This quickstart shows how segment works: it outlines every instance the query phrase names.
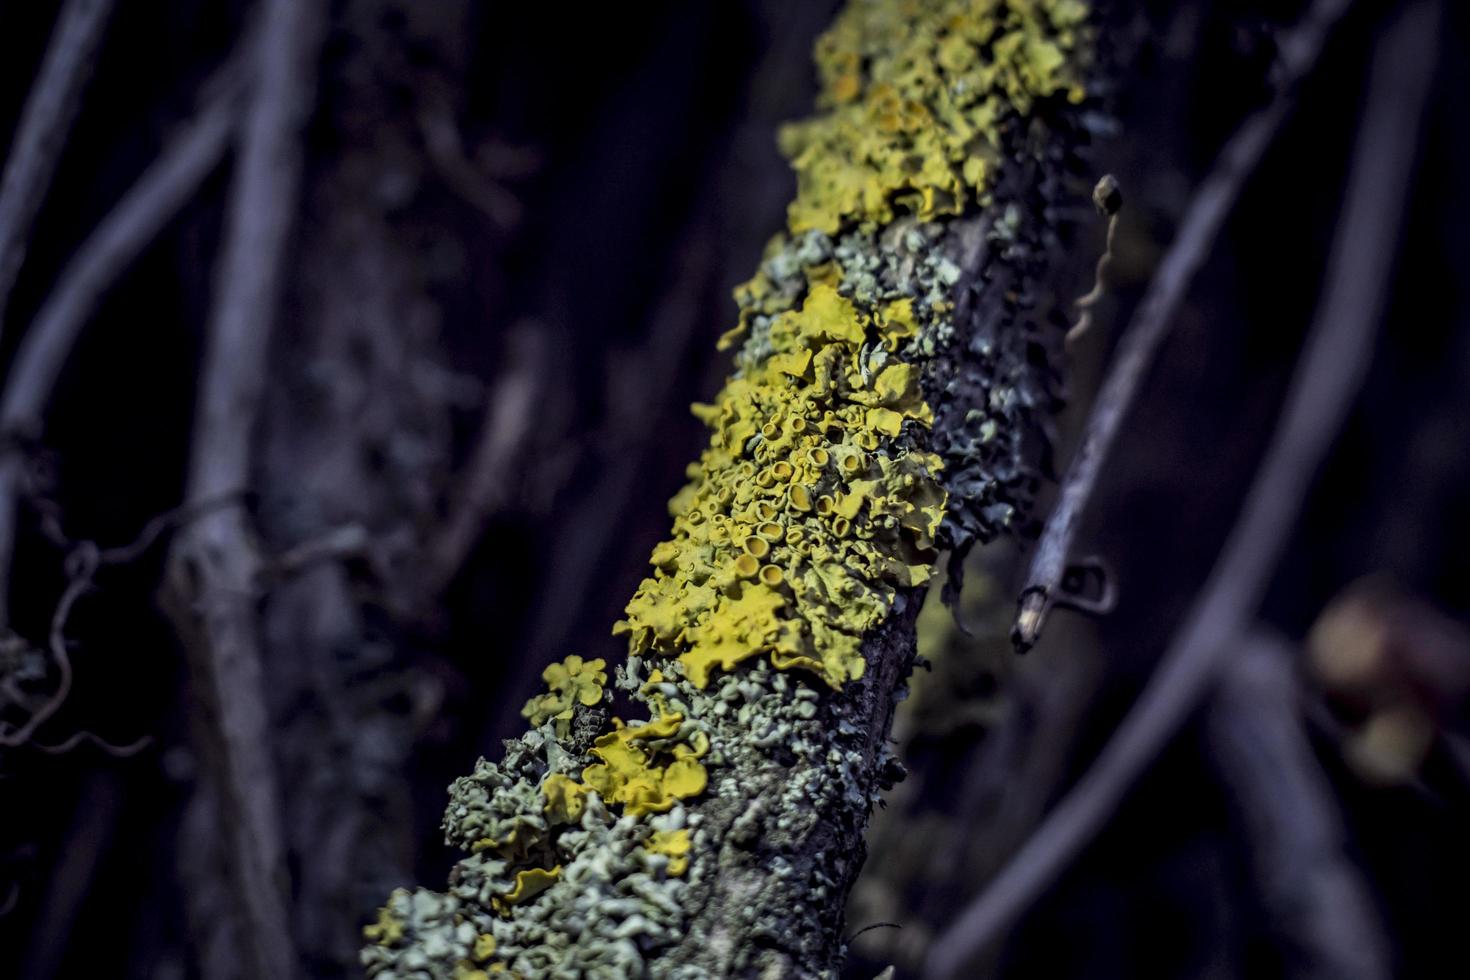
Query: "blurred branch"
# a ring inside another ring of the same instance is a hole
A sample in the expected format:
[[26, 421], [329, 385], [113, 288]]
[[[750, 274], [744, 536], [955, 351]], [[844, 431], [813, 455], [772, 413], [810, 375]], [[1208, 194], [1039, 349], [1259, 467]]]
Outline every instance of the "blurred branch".
[[234, 63], [221, 71], [206, 85], [207, 101], [198, 115], [170, 143], [90, 235], [67, 266], [20, 343], [0, 404], [0, 629], [7, 623], [8, 578], [14, 544], [17, 497], [23, 492], [25, 461], [20, 448], [11, 442], [38, 436], [43, 414], [65, 362], [100, 299], [197, 190], [224, 155], [237, 118], [241, 73]]
[[92, 74], [93, 58], [112, 9], [113, 0], [69, 0], [58, 15], [40, 72], [24, 107], [0, 185], [0, 339], [4, 336], [5, 318], [10, 293], [24, 259], [30, 228], [43, 202], [79, 106], [81, 94]]
[[1219, 561], [1145, 690], [1094, 764], [1008, 864], [935, 943], [927, 960], [926, 977], [955, 977], [969, 960], [994, 941], [1036, 900], [1103, 825], [1130, 786], [1191, 711], [1219, 671], [1221, 660], [1246, 627], [1264, 593], [1316, 472], [1347, 415], [1371, 357], [1373, 337], [1385, 303], [1397, 237], [1418, 152], [1420, 120], [1430, 88], [1438, 7], [1426, 0], [1399, 16], [1375, 49], [1365, 110], [1351, 160], [1344, 208], [1329, 260], [1323, 297], [1287, 397], [1280, 422]]
[[1210, 756], [1228, 790], [1226, 795], [1244, 829], [1266, 921], [1285, 949], [1285, 975], [1296, 980], [1386, 980], [1391, 974], [1387, 942], [1367, 885], [1345, 853], [1346, 835], [1333, 791], [1312, 752], [1300, 715], [1295, 650], [1279, 637], [1258, 631], [1248, 635], [1235, 651], [1213, 697], [1208, 714]]
[[[325, 26], [325, 4], [311, 0], [267, 0], [252, 51], [254, 86], [243, 116], [239, 157], [229, 194], [224, 239], [217, 271], [215, 306], [208, 321], [185, 497], [193, 502], [239, 492], [250, 483], [253, 439], [266, 374], [267, 356], [301, 184], [302, 151], [298, 141], [312, 102], [316, 62]], [[188, 525], [175, 539], [168, 562], [167, 604], [189, 651], [191, 672], [212, 713], [207, 719], [233, 882], [235, 911], [240, 916], [247, 974], [265, 978], [289, 978], [298, 972], [284, 887], [286, 874], [259, 647], [256, 594], [261, 559], [243, 505], [237, 503]]]
[[[495, 225], [505, 231], [514, 227], [521, 219], [524, 209], [517, 197], [499, 183], [500, 174], [479, 162], [472, 160], [466, 151], [459, 128], [449, 108], [438, 102], [432, 102], [419, 115], [419, 123], [428, 158], [440, 176], [455, 193], [478, 209]], [[512, 161], [515, 155], [507, 152], [505, 158]]]
[[122, 790], [116, 773], [104, 770], [88, 776], [82, 787], [59, 855], [40, 902], [40, 911], [28, 936], [28, 945], [21, 976], [44, 978], [63, 976], [62, 967], [75, 936], [76, 923], [117, 833]]
[[[542, 588], [530, 621], [528, 651], [518, 659], [507, 685], [512, 703], [519, 704], [532, 693], [541, 670], [564, 645], [578, 609], [611, 559], [612, 548], [620, 539], [621, 526], [613, 516], [626, 513], [628, 503], [638, 491], [656, 441], [646, 436], [656, 430], [656, 419], [667, 414], [679, 367], [694, 341], [699, 297], [716, 275], [712, 226], [699, 213], [681, 235], [670, 285], [652, 311], [649, 338], [634, 355], [634, 365], [619, 373], [635, 380], [644, 397], [611, 400], [620, 409], [610, 414], [597, 441], [613, 448], [595, 485], [577, 501], [554, 531], [550, 552], [556, 588]], [[499, 727], [514, 714], [495, 718], [482, 741], [487, 750], [507, 734]]]
[[[151, 744], [151, 737], [145, 737], [123, 746], [113, 745], [89, 732], [79, 732], [57, 745], [39, 744], [31, 741], [38, 728], [58, 711], [69, 695], [73, 676], [65, 636], [66, 625], [75, 602], [92, 587], [98, 570], [103, 566], [126, 564], [137, 560], [168, 530], [236, 500], [230, 498], [225, 500], [205, 501], [196, 506], [177, 508], [148, 522], [132, 543], [104, 550], [91, 540], [71, 541], [63, 532], [56, 512], [47, 512], [43, 519], [43, 531], [53, 543], [67, 550], [65, 565], [68, 583], [53, 614], [47, 644], [59, 675], [57, 686], [29, 716], [27, 721], [12, 731], [0, 725], [0, 746], [15, 747], [29, 743], [48, 754], [62, 754], [88, 741], [114, 757], [127, 757]], [[25, 642], [11, 637], [8, 642]]]
[[[1353, 0], [1317, 0], [1299, 24], [1280, 38], [1280, 71], [1276, 95], [1270, 105], [1250, 117], [1227, 141], [1208, 176], [1200, 185], [1182, 219], [1175, 240], [1164, 257], [1138, 309], [1119, 342], [1111, 368], [1096, 399], [1083, 438], [1066, 474], [1056, 507], [1048, 519], [1027, 577], [1011, 639], [1022, 652], [1034, 645], [1061, 590], [1075, 536], [1097, 480], [1121, 426], [1195, 276], [1204, 261], [1246, 183], [1294, 105], [1299, 84], [1312, 71], [1328, 34], [1350, 7]], [[1075, 336], [1086, 326], [1081, 320], [1071, 334]]]
[[495, 383], [486, 400], [479, 436], [443, 527], [426, 548], [428, 566], [426, 594], [435, 595], [454, 578], [482, 532], [486, 517], [505, 503], [522, 453], [537, 416], [536, 403], [543, 395], [551, 372], [549, 347], [542, 324], [529, 324], [518, 330], [511, 341], [516, 348], [512, 364]]
[[25, 744], [40, 726], [58, 711], [69, 695], [72, 681], [72, 671], [64, 631], [71, 610], [77, 599], [91, 584], [90, 576], [78, 576], [69, 583], [53, 614], [48, 641], [51, 658], [58, 672], [58, 681], [53, 691], [38, 707], [31, 711], [27, 720], [13, 731], [0, 734], [0, 745], [13, 747]]

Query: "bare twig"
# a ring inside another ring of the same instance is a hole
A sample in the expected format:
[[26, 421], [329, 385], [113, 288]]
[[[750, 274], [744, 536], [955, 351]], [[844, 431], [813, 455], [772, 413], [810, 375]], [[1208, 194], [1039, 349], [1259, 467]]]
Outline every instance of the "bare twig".
[[105, 740], [91, 732], [83, 730], [75, 733], [59, 743], [53, 745], [32, 742], [32, 747], [43, 753], [51, 755], [60, 755], [69, 753], [84, 744], [90, 744], [112, 758], [129, 758], [152, 746], [155, 740], [151, 735], [141, 736], [131, 742], [120, 745]]
[[0, 338], [4, 335], [5, 317], [10, 293], [25, 257], [27, 237], [48, 189], [79, 106], [81, 94], [92, 74], [93, 58], [112, 9], [113, 0], [69, 0], [59, 14], [39, 74], [24, 107], [0, 184]]
[[993, 942], [1028, 908], [1109, 817], [1128, 788], [1190, 712], [1218, 672], [1222, 656], [1245, 629], [1264, 592], [1312, 480], [1342, 424], [1371, 357], [1372, 343], [1387, 293], [1396, 240], [1417, 154], [1420, 119], [1429, 89], [1438, 7], [1426, 0], [1401, 15], [1375, 50], [1367, 103], [1351, 163], [1343, 213], [1331, 253], [1321, 303], [1286, 400], [1280, 424], [1252, 484], [1240, 516], [1205, 587], [1141, 696], [1095, 763], [997, 877], [936, 941], [926, 963], [926, 977], [955, 977], [969, 959]]
[[[60, 372], [99, 299], [191, 197], [225, 154], [238, 111], [239, 70], [233, 65], [223, 70], [206, 88], [211, 94], [206, 105], [140, 178], [88, 238], [63, 273], [22, 340], [0, 403], [0, 435], [7, 437], [38, 435], [41, 419]], [[14, 545], [16, 500], [22, 489], [24, 462], [16, 451], [0, 450], [0, 627], [5, 626], [10, 562]]]
[[477, 208], [495, 225], [503, 229], [510, 229], [520, 221], [524, 209], [517, 197], [498, 183], [496, 174], [471, 159], [466, 152], [459, 129], [449, 109], [442, 104], [432, 103], [419, 114], [420, 127], [428, 157], [444, 181], [465, 200]]
[[1267, 921], [1283, 947], [1287, 975], [1298, 980], [1380, 980], [1391, 975], [1383, 926], [1364, 879], [1345, 852], [1346, 836], [1335, 796], [1311, 749], [1301, 717], [1294, 649], [1279, 637], [1259, 631], [1251, 634], [1234, 654], [1208, 710], [1211, 757], [1230, 791], [1226, 795], [1244, 828]]
[[57, 977], [65, 974], [62, 963], [74, 940], [78, 915], [93, 891], [92, 887], [104, 858], [115, 839], [122, 796], [120, 781], [117, 774], [104, 770], [89, 775], [84, 782], [66, 834], [67, 847], [61, 848], [39, 900], [35, 924], [28, 932], [26, 954], [19, 974], [28, 977]]
[[283, 576], [297, 573], [320, 562], [346, 559], [361, 556], [371, 556], [373, 545], [372, 534], [362, 525], [354, 522], [334, 528], [274, 555], [267, 563], [269, 572], [275, 576]]
[[[208, 322], [185, 497], [193, 502], [239, 491], [249, 484], [254, 430], [266, 376], [267, 354], [284, 272], [290, 232], [297, 209], [302, 165], [299, 134], [309, 110], [325, 17], [324, 4], [310, 0], [267, 0], [252, 51], [254, 88], [243, 117], [239, 159], [229, 192], [225, 237], [217, 270], [215, 303]], [[283, 885], [285, 872], [276, 777], [271, 752], [255, 603], [260, 559], [244, 508], [238, 505], [209, 513], [177, 534], [168, 560], [167, 604], [185, 640], [191, 671], [212, 712], [206, 728], [216, 760], [220, 805], [248, 973], [255, 977], [288, 978], [298, 973]]]
[[1093, 192], [1093, 202], [1099, 213], [1107, 219], [1105, 247], [1095, 266], [1093, 287], [1089, 292], [1075, 301], [1073, 306], [1080, 312], [1077, 321], [1067, 332], [1064, 342], [1070, 347], [1087, 333], [1092, 322], [1092, 309], [1106, 294], [1106, 275], [1114, 257], [1114, 247], [1119, 213], [1123, 204], [1123, 197], [1116, 178], [1109, 173], [1098, 181]]
[[59, 674], [57, 686], [25, 723], [13, 731], [0, 731], [0, 745], [14, 747], [30, 742], [33, 747], [50, 754], [63, 754], [87, 740], [114, 757], [130, 756], [150, 744], [153, 739], [145, 737], [123, 746], [116, 746], [88, 732], [80, 732], [56, 745], [42, 745], [31, 740], [38, 727], [55, 714], [68, 697], [72, 680], [72, 671], [64, 634], [74, 603], [93, 585], [97, 571], [103, 566], [130, 563], [140, 557], [168, 530], [238, 499], [236, 494], [227, 498], [201, 502], [197, 505], [176, 508], [149, 521], [133, 542], [104, 550], [91, 540], [73, 541], [65, 537], [54, 515], [44, 521], [48, 534], [58, 546], [68, 549], [65, 565], [68, 584], [53, 614], [48, 645]]
[[26, 743], [43, 723], [56, 713], [69, 695], [73, 676], [64, 631], [72, 608], [82, 593], [91, 586], [91, 576], [74, 577], [67, 587], [53, 614], [49, 637], [49, 648], [59, 676], [55, 689], [37, 709], [31, 712], [27, 720], [12, 732], [0, 734], [0, 745], [15, 747]]
[[534, 323], [516, 334], [514, 363], [496, 383], [486, 402], [479, 437], [444, 526], [427, 548], [427, 594], [435, 594], [451, 581], [478, 539], [487, 515], [503, 504], [510, 491], [517, 461], [536, 420], [535, 403], [544, 391], [548, 370], [549, 352], [542, 326]]
[[1177, 236], [1160, 265], [1138, 309], [1120, 341], [1112, 365], [1098, 395], [1080, 445], [1068, 469], [1057, 504], [1047, 522], [1031, 564], [1012, 635], [1013, 643], [1022, 651], [1034, 645], [1060, 592], [1074, 538], [1102, 467], [1125, 417], [1192, 281], [1240, 193], [1295, 102], [1297, 87], [1313, 68], [1328, 33], [1349, 8], [1353, 0], [1316, 0], [1304, 19], [1280, 41], [1281, 68], [1278, 93], [1270, 105], [1249, 118], [1227, 142], [1182, 219]]

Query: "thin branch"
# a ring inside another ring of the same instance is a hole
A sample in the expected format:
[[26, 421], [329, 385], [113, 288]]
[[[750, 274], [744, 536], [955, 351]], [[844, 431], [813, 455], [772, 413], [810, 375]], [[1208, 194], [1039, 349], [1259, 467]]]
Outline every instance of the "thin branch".
[[1255, 630], [1238, 646], [1207, 711], [1211, 758], [1229, 792], [1225, 795], [1244, 830], [1265, 919], [1282, 948], [1288, 975], [1301, 980], [1386, 980], [1391, 974], [1387, 941], [1367, 884], [1346, 853], [1346, 834], [1336, 798], [1312, 751], [1300, 711], [1300, 690], [1295, 670], [1296, 650], [1279, 636]]
[[427, 549], [426, 594], [435, 595], [453, 579], [480, 536], [487, 516], [504, 504], [518, 471], [517, 464], [537, 419], [536, 402], [542, 397], [549, 372], [550, 351], [541, 324], [531, 324], [514, 335], [514, 364], [496, 382], [486, 401], [479, 437], [445, 523]]
[[1280, 75], [1277, 95], [1269, 106], [1250, 117], [1227, 142], [1182, 219], [1176, 238], [1162, 261], [1141, 304], [1119, 342], [1112, 366], [1098, 395], [1081, 442], [1063, 482], [1058, 502], [1047, 522], [1030, 567], [1011, 639], [1021, 652], [1034, 645], [1061, 590], [1073, 541], [1098, 477], [1125, 418], [1191, 284], [1243, 188], [1294, 105], [1299, 84], [1312, 70], [1327, 36], [1352, 4], [1352, 0], [1317, 0], [1302, 21], [1280, 40]]
[[[310, 109], [326, 14], [321, 0], [267, 0], [261, 10], [261, 30], [251, 46], [254, 87], [242, 120], [240, 151], [227, 202], [225, 233], [216, 273], [216, 297], [206, 330], [185, 498], [195, 502], [238, 492], [250, 484], [252, 441], [266, 379], [267, 352], [281, 294], [291, 230], [298, 205], [302, 166], [301, 132]], [[247, 513], [239, 503], [205, 515], [176, 534], [168, 561], [167, 605], [184, 639], [190, 670], [210, 712], [205, 724], [220, 794], [219, 805], [247, 976], [289, 979], [299, 971], [283, 884], [286, 876], [277, 787], [258, 638], [257, 577], [261, 563]]]
[[[149, 167], [87, 239], [62, 274], [19, 346], [0, 404], [0, 435], [5, 438], [38, 436], [42, 418], [61, 370], [103, 295], [195, 193], [223, 157], [238, 116], [239, 70], [233, 65], [224, 69], [207, 85], [209, 101]], [[0, 629], [7, 623], [8, 580], [15, 535], [16, 501], [24, 480], [24, 462], [17, 451], [5, 448], [0, 456]]]
[[1351, 162], [1344, 208], [1329, 261], [1322, 299], [1283, 410], [1282, 419], [1250, 489], [1241, 514], [1202, 593], [1136, 704], [1089, 770], [1003, 870], [936, 941], [926, 962], [926, 976], [934, 980], [956, 976], [967, 962], [994, 941], [1035, 901], [1107, 820], [1133, 782], [1190, 713], [1219, 671], [1221, 660], [1252, 619], [1315, 475], [1342, 425], [1371, 358], [1373, 342], [1388, 290], [1392, 262], [1418, 149], [1420, 120], [1430, 87], [1438, 9], [1433, 0], [1423, 0], [1398, 18], [1375, 50], [1367, 102]]
[[1065, 336], [1065, 343], [1070, 348], [1089, 331], [1092, 320], [1092, 310], [1106, 294], [1107, 286], [1106, 277], [1114, 258], [1114, 247], [1120, 212], [1123, 205], [1123, 197], [1116, 178], [1108, 173], [1098, 181], [1093, 192], [1093, 202], [1099, 213], [1107, 219], [1104, 251], [1095, 264], [1093, 287], [1088, 293], [1074, 301], [1074, 307], [1079, 311], [1078, 319]]
[[58, 17], [40, 72], [25, 104], [0, 184], [0, 339], [3, 335], [9, 297], [24, 258], [31, 227], [47, 192], [80, 103], [81, 94], [91, 76], [96, 51], [113, 6], [113, 0], [68, 0]]
[[68, 585], [53, 614], [49, 636], [49, 650], [58, 670], [59, 678], [55, 690], [29, 717], [26, 721], [12, 732], [0, 734], [0, 745], [14, 747], [27, 743], [40, 726], [58, 711], [69, 695], [73, 676], [65, 635], [65, 628], [75, 601], [92, 585], [90, 576], [74, 578]]
[[91, 540], [72, 541], [65, 536], [54, 516], [44, 521], [54, 543], [69, 550], [65, 562], [68, 584], [53, 614], [48, 645], [60, 676], [57, 687], [23, 725], [12, 731], [0, 731], [0, 745], [14, 747], [27, 743], [44, 752], [57, 755], [69, 751], [85, 740], [117, 758], [132, 755], [153, 742], [147, 735], [126, 746], [115, 746], [88, 732], [79, 732], [58, 745], [43, 745], [32, 741], [38, 727], [56, 713], [69, 695], [73, 676], [65, 639], [65, 628], [74, 604], [93, 585], [98, 569], [104, 566], [130, 563], [141, 557], [165, 532], [222, 506], [236, 502], [238, 494], [227, 498], [203, 501], [196, 505], [176, 508], [149, 521], [134, 540], [122, 546], [104, 549]]
[[151, 735], [141, 736], [131, 742], [120, 745], [108, 741], [89, 731], [82, 730], [75, 733], [59, 743], [53, 744], [32, 743], [32, 747], [43, 753], [51, 755], [60, 755], [69, 753], [84, 744], [92, 745], [105, 754], [113, 758], [123, 759], [132, 757], [153, 745], [155, 740]]
[[465, 200], [477, 208], [496, 226], [504, 230], [513, 228], [521, 219], [524, 209], [519, 199], [497, 181], [497, 175], [471, 160], [465, 150], [461, 134], [450, 110], [441, 103], [433, 102], [419, 114], [419, 123], [428, 157], [448, 186]]

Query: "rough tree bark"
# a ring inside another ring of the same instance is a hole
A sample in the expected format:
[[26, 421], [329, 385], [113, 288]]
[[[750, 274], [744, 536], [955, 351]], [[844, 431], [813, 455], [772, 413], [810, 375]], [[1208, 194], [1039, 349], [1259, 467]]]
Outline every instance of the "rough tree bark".
[[[737, 291], [741, 322], [721, 343], [740, 346], [734, 374], [713, 405], [695, 407], [714, 435], [671, 506], [675, 526], [616, 631], [629, 635], [630, 656], [616, 671], [616, 704], [601, 660], [572, 657], [545, 670], [549, 690], [526, 705], [533, 728], [453, 786], [444, 828], [449, 842], [470, 853], [453, 870], [448, 893], [397, 891], [368, 931], [364, 960], [372, 977], [463, 977], [504, 970], [523, 976], [834, 976], [844, 952], [843, 902], [863, 860], [863, 833], [876, 795], [902, 774], [885, 741], [914, 655], [914, 622], [940, 549], [956, 553], [1022, 526], [1042, 470], [1062, 318], [1038, 305], [1036, 284], [1060, 249], [1057, 205], [1088, 182], [1067, 183], [1092, 35], [1085, 3], [996, 0], [855, 0], [818, 44], [822, 113], [781, 133], [798, 175], [799, 195], [755, 278]], [[611, 710], [649, 720], [607, 723]]]

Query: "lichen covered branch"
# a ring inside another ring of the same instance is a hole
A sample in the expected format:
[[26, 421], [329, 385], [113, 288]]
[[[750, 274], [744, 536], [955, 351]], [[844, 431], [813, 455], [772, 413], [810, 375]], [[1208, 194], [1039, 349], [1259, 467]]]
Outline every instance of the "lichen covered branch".
[[842, 903], [863, 859], [862, 835], [876, 795], [902, 774], [885, 741], [914, 653], [913, 623], [941, 549], [962, 549], [1020, 526], [1039, 478], [1045, 416], [1055, 405], [1050, 353], [1056, 343], [1032, 308], [1034, 283], [1056, 245], [1048, 205], [1057, 201], [1088, 57], [1088, 7], [1075, 0], [855, 0], [818, 43], [819, 114], [784, 129], [780, 141], [798, 175], [798, 195], [754, 278], [738, 289], [739, 322], [719, 343], [735, 351], [735, 372], [711, 404], [694, 406], [712, 436], [670, 507], [674, 527], [614, 631], [629, 643], [625, 663], [573, 656], [546, 669], [547, 691], [525, 706], [532, 729], [454, 785], [444, 825], [448, 841], [465, 851], [445, 893], [397, 891], [368, 930], [364, 961], [374, 978], [471, 977], [502, 971], [526, 977], [833, 976], [843, 952]]

